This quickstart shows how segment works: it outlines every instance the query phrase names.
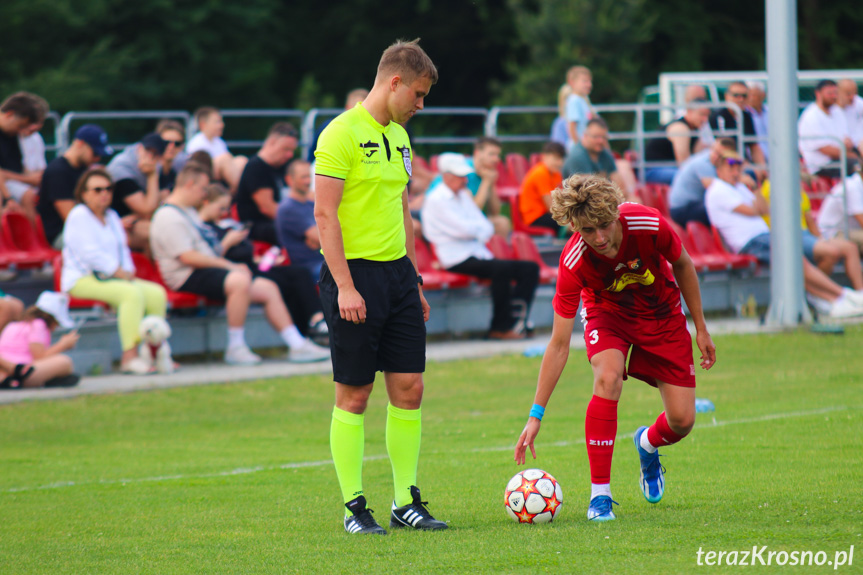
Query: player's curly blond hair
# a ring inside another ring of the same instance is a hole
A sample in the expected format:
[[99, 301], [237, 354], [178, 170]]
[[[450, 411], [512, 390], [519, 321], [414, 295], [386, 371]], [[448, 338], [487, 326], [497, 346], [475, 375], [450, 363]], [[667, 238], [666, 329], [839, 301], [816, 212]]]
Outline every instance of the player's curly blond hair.
[[575, 174], [562, 182], [561, 186], [552, 192], [551, 216], [560, 226], [569, 226], [571, 223], [577, 232], [584, 226], [598, 227], [619, 218], [618, 205], [624, 201], [624, 196], [617, 185], [604, 178], [595, 175]]

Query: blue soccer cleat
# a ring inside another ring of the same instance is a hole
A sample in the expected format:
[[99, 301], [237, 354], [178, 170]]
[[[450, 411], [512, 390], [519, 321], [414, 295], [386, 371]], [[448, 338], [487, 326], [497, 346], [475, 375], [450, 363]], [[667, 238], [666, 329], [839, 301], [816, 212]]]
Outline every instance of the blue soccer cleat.
[[587, 513], [588, 520], [598, 522], [615, 520], [616, 517], [612, 509], [612, 504], [619, 505], [616, 501], [613, 501], [610, 496], [601, 495], [591, 499]]
[[645, 451], [640, 444], [640, 440], [643, 434], [647, 432], [647, 426], [642, 426], [634, 433], [634, 442], [637, 449], [640, 460], [641, 471], [640, 486], [642, 492], [646, 500], [651, 503], [657, 503], [662, 499], [664, 492], [664, 469], [660, 462], [660, 456], [658, 451], [651, 454]]

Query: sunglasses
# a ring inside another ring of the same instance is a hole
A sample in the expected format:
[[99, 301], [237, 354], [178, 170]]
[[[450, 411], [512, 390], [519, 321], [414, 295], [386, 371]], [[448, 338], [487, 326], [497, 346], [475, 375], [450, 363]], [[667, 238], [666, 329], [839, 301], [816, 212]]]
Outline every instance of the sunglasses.
[[749, 95], [746, 93], [729, 93], [729, 96], [736, 99], [742, 99], [747, 97]]
[[174, 145], [178, 147], [182, 146], [184, 144], [184, 140], [174, 140], [166, 139], [165, 142], [169, 145], [173, 144]]
[[113, 190], [113, 186], [108, 186], [106, 187], [98, 187], [88, 188], [88, 191], [97, 192], [95, 193], [112, 192]]
[[735, 158], [726, 158], [726, 161], [727, 165], [732, 166], [739, 166], [743, 164], [744, 163], [740, 160]]

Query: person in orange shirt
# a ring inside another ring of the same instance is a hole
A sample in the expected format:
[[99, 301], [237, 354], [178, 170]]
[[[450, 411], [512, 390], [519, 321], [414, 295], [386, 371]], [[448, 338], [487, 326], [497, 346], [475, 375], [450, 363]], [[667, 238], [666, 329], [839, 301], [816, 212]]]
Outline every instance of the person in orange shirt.
[[548, 142], [542, 148], [541, 159], [526, 175], [522, 183], [519, 198], [519, 208], [524, 222], [531, 226], [544, 227], [559, 233], [560, 227], [553, 219], [550, 214], [551, 192], [562, 184], [562, 169], [566, 152], [563, 146], [556, 142]]

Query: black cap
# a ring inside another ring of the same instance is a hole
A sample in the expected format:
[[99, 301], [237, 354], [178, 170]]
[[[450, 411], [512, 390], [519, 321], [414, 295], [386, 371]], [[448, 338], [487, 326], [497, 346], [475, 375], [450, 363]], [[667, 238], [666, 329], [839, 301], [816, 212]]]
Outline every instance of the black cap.
[[140, 142], [146, 149], [154, 151], [159, 155], [163, 154], [169, 143], [160, 137], [160, 135], [154, 132], [143, 137]]

